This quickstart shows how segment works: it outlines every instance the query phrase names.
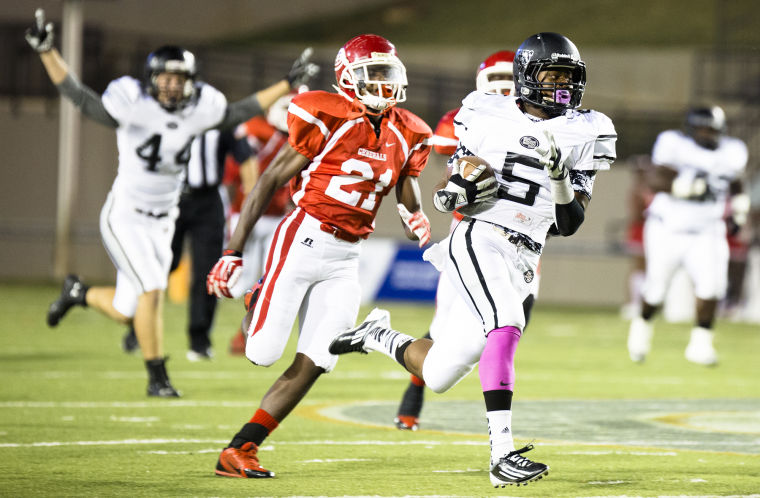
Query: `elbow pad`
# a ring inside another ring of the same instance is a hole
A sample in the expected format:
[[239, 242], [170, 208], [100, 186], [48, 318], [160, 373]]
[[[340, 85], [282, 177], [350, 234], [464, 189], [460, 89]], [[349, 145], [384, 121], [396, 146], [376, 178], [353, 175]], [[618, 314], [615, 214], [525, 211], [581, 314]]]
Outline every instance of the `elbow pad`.
[[569, 236], [575, 233], [584, 221], [585, 217], [585, 211], [579, 202], [574, 198], [570, 203], [564, 204], [555, 204], [555, 216], [556, 224], [559, 234], [563, 236]]

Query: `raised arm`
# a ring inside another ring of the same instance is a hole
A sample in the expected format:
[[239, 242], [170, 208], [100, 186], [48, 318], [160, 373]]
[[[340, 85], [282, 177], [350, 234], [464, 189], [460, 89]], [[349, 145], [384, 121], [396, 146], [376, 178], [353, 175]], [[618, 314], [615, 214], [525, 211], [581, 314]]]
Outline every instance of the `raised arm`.
[[45, 17], [43, 9], [38, 9], [35, 13], [35, 24], [27, 30], [25, 37], [30, 46], [38, 53], [48, 75], [63, 96], [69, 99], [86, 116], [100, 123], [113, 128], [117, 127], [118, 123], [106, 110], [102, 103], [100, 95], [79, 81], [70, 71], [58, 50], [53, 46], [54, 36], [53, 23], [45, 23]]
[[228, 105], [224, 118], [218, 126], [220, 128], [227, 128], [235, 126], [263, 112], [271, 106], [276, 100], [309, 81], [319, 72], [319, 66], [308, 61], [314, 51], [309, 47], [303, 51], [293, 64], [288, 74], [280, 81], [243, 99]]

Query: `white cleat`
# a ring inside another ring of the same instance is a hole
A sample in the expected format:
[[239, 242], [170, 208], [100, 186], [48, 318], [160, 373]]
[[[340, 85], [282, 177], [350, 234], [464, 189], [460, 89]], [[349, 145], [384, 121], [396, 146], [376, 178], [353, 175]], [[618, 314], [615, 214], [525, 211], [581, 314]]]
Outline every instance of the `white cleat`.
[[717, 353], [713, 345], [713, 340], [714, 334], [711, 330], [699, 327], [695, 327], [691, 332], [690, 340], [685, 351], [685, 358], [691, 362], [707, 366], [714, 366], [718, 363]]
[[639, 363], [643, 362], [650, 351], [653, 334], [653, 325], [639, 316], [637, 316], [631, 321], [627, 344], [629, 355], [632, 361]]

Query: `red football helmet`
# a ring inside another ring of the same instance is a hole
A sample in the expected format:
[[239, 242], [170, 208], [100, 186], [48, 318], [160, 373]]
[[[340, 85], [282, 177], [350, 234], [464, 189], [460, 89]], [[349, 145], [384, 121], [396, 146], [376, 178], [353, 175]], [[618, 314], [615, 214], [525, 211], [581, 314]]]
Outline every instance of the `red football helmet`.
[[508, 96], [514, 90], [513, 71], [513, 64], [515, 53], [511, 51], [498, 51], [487, 57], [480, 65], [476, 74], [476, 90], [488, 93], [500, 93]]
[[336, 91], [350, 100], [357, 99], [369, 109], [379, 112], [383, 112], [400, 102], [405, 102], [407, 84], [406, 69], [398, 56], [394, 45], [383, 37], [372, 34], [364, 34], [351, 39], [340, 49], [335, 59]]

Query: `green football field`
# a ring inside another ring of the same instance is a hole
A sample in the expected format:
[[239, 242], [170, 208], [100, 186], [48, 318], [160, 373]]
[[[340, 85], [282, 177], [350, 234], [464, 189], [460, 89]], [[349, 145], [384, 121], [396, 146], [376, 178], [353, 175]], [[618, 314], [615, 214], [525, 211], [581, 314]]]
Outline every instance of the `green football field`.
[[[241, 304], [227, 301], [220, 307], [214, 334], [217, 356], [212, 362], [190, 363], [185, 358], [186, 305], [168, 304], [165, 314], [169, 373], [184, 397], [176, 401], [145, 397], [146, 376], [141, 358], [120, 351], [121, 328], [91, 310], [74, 309], [55, 330], [45, 327], [46, 306], [58, 295], [58, 286], [0, 285], [0, 496], [199, 496], [521, 496], [559, 497], [760, 496], [760, 327], [719, 321], [716, 342], [721, 362], [715, 369], [695, 366], [682, 359], [690, 325], [658, 322], [653, 353], [645, 365], [630, 363], [625, 347], [627, 325], [614, 310], [553, 308], [539, 304], [518, 351], [513, 427], [517, 445], [533, 442], [535, 449], [526, 455], [551, 467], [548, 477], [524, 487], [492, 488], [487, 477], [488, 438], [477, 370], [443, 396], [428, 392], [419, 432], [398, 432], [390, 423], [409, 377], [398, 365], [380, 354], [346, 356], [314, 386], [308, 396], [268, 439], [259, 451], [262, 465], [278, 474], [273, 480], [220, 479], [213, 472], [218, 453], [255, 410], [262, 395], [287, 366], [293, 355], [293, 340], [281, 361], [269, 368], [254, 367], [242, 357], [229, 356], [225, 349], [243, 313]], [[394, 328], [422, 336], [431, 317], [433, 307], [389, 304]]]

